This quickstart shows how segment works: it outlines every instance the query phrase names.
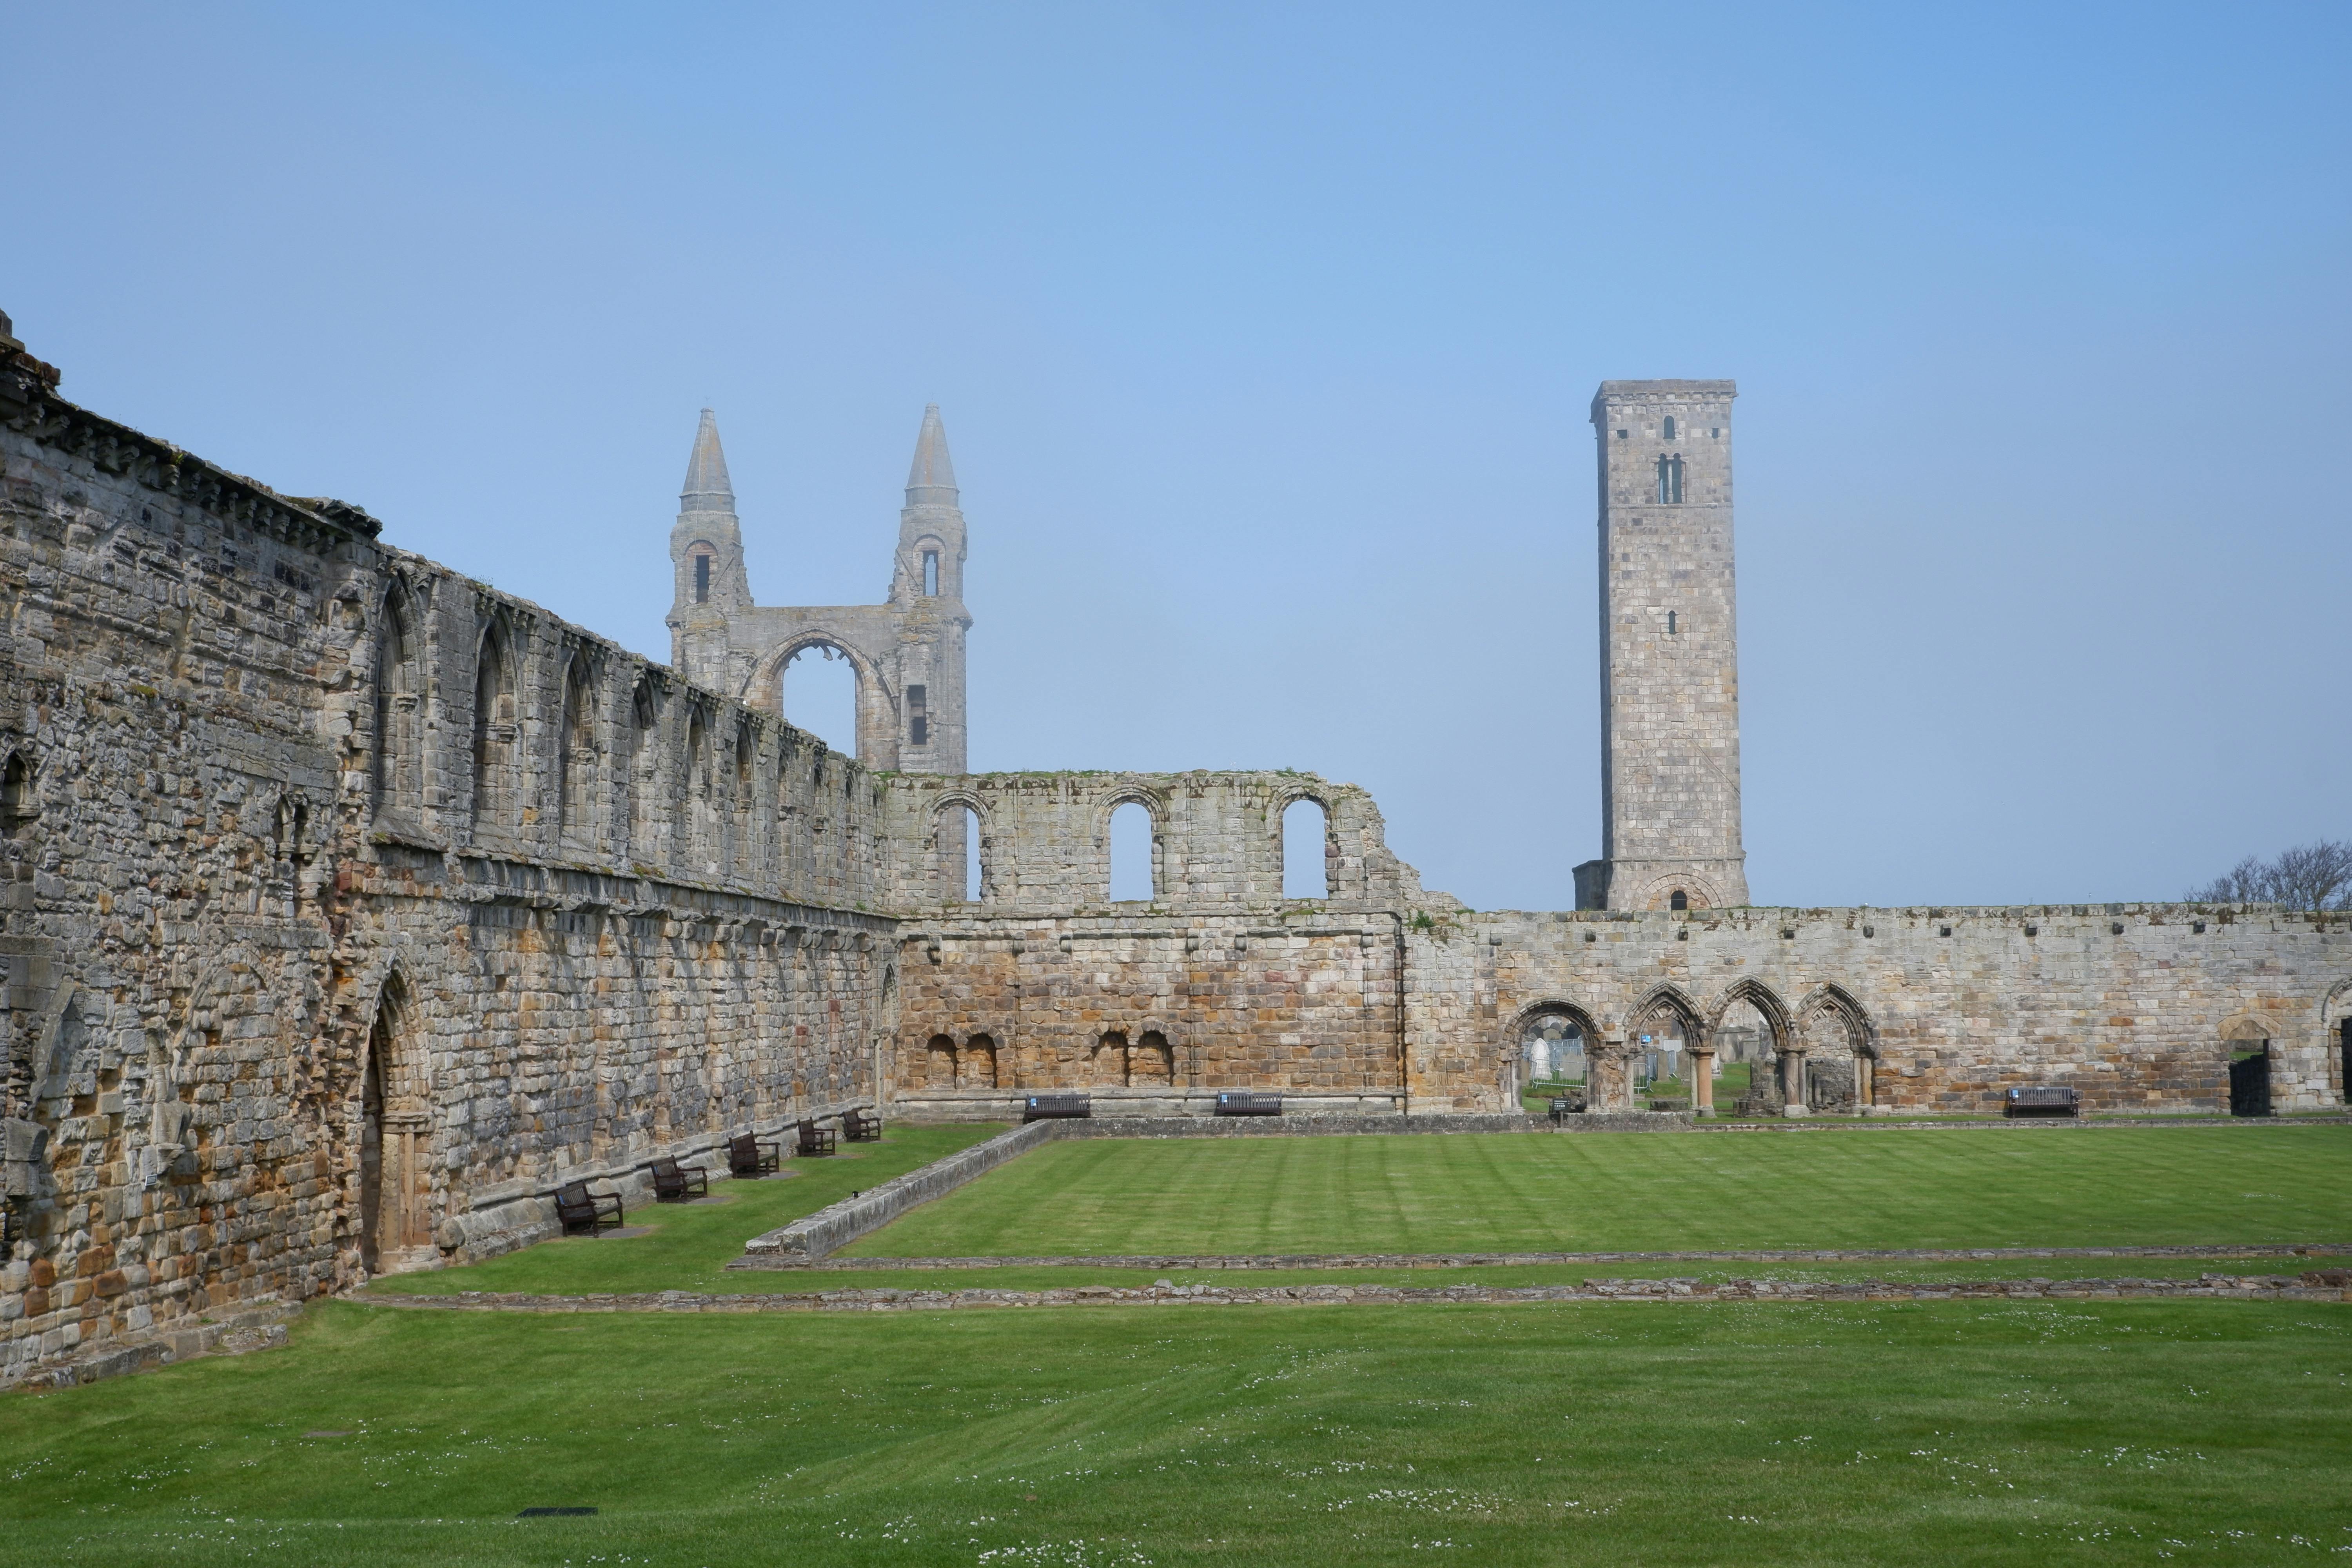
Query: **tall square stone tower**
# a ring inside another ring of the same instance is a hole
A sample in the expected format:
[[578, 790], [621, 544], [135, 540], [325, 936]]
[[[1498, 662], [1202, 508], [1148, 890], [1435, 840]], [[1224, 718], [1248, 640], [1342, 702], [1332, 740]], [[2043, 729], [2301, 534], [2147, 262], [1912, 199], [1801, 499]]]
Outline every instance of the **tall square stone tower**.
[[1579, 908], [1624, 910], [1727, 907], [1748, 903], [1742, 847], [1732, 504], [1731, 409], [1737, 388], [1728, 379], [1603, 382], [1591, 407], [1598, 442], [1603, 795], [1603, 857], [1576, 868]]

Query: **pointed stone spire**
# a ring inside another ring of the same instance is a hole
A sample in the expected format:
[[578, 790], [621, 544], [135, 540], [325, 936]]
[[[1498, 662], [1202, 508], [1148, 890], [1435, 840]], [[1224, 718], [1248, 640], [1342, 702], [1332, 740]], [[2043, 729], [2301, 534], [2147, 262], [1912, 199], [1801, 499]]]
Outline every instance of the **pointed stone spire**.
[[959, 494], [938, 405], [929, 405], [925, 411], [905, 493], [908, 507], [926, 505], [957, 506]]
[[734, 509], [732, 490], [713, 411], [706, 406], [702, 412], [681, 497], [683, 511], [709, 510], [731, 512]]

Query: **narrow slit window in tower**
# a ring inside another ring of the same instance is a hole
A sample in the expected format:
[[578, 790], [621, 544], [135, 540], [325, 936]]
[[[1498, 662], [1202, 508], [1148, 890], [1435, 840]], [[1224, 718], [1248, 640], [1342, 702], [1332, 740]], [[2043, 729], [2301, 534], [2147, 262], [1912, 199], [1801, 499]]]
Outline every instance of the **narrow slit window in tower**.
[[1676, 421], [1673, 416], [1664, 416], [1663, 426], [1663, 438], [1670, 442], [1676, 439], [1677, 430]]
[[1684, 498], [1684, 461], [1679, 456], [1661, 455], [1656, 463], [1658, 502], [1665, 504], [1680, 504]]
[[940, 556], [938, 551], [925, 551], [923, 554], [923, 592], [926, 596], [936, 596], [939, 593], [939, 567]]
[[909, 743], [916, 746], [928, 745], [927, 687], [923, 685], [910, 685], [907, 690], [909, 719]]
[[698, 604], [708, 602], [710, 582], [710, 557], [706, 554], [698, 554], [695, 558], [695, 600]]
[[1677, 613], [1673, 610], [1669, 610], [1667, 617], [1667, 631], [1670, 636], [1678, 635]]

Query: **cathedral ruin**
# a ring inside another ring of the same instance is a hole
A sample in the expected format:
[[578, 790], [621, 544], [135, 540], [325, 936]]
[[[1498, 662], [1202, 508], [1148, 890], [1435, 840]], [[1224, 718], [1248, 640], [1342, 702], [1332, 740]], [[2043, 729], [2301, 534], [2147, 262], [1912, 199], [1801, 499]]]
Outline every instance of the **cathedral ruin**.
[[[1750, 904], [1740, 837], [1729, 382], [1609, 382], [1596, 399], [1606, 774], [1603, 845], [1559, 912], [1468, 911], [1395, 858], [1366, 793], [1301, 773], [965, 773], [965, 520], [937, 409], [923, 417], [883, 604], [835, 609], [756, 605], [715, 420], [704, 416], [673, 531], [672, 663], [659, 666], [542, 608], [403, 551], [357, 506], [278, 493], [74, 404], [0, 318], [0, 1016], [7, 1036], [0, 1382], [260, 1302], [299, 1303], [384, 1272], [485, 1257], [552, 1234], [553, 1188], [583, 1176], [635, 1189], [652, 1158], [706, 1156], [731, 1134], [873, 1104], [891, 1116], [1008, 1119], [1030, 1091], [1085, 1088], [1108, 1112], [1201, 1116], [1220, 1089], [1278, 1089], [1297, 1115], [1516, 1111], [1531, 1042], [1580, 1041], [1596, 1110], [1630, 1110], [1645, 1036], [1677, 1041], [1706, 1115], [1710, 1057], [1737, 1030], [1761, 1043], [1748, 1110], [1794, 1115], [1989, 1110], [2008, 1085], [2071, 1084], [2094, 1110], [2223, 1110], [2231, 1058], [2259, 1055], [2281, 1110], [2343, 1103], [2352, 951], [2346, 916], [2140, 902], [2011, 908], [1789, 909]], [[782, 669], [811, 647], [848, 658], [857, 677], [857, 754], [835, 752], [782, 721]], [[1302, 800], [1322, 813], [1326, 897], [1284, 897], [1282, 820]], [[1129, 803], [1151, 816], [1150, 898], [1111, 900], [1108, 823]]]

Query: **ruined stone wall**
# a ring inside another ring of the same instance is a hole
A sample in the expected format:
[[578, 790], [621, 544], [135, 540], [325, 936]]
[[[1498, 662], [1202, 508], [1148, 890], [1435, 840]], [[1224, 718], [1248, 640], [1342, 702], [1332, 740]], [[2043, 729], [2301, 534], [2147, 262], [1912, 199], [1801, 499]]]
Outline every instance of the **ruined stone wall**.
[[10, 349], [0, 366], [0, 944], [7, 1259], [0, 1274], [0, 1382], [242, 1302], [301, 1300], [384, 1268], [488, 1253], [551, 1229], [547, 1194], [569, 1174], [629, 1180], [651, 1153], [706, 1150], [726, 1133], [869, 1097], [895, 1000], [893, 921], [857, 906], [876, 898], [875, 781], [853, 761], [520, 602], [379, 543], [373, 521], [336, 502], [290, 500], [58, 399], [53, 371]]
[[[1411, 936], [1409, 1031], [1415, 1105], [1499, 1106], [1528, 1018], [1569, 1016], [1607, 1056], [1650, 1025], [1680, 1024], [1687, 1039], [1703, 1044], [1740, 1002], [1753, 1006], [1778, 1053], [1803, 1052], [1819, 1079], [1882, 1110], [1997, 1111], [2000, 1089], [2021, 1084], [2072, 1084], [2092, 1110], [2225, 1110], [2229, 1056], [2267, 1039], [2274, 1100], [2280, 1110], [2343, 1104], [2341, 1020], [2352, 993], [2352, 919], [2167, 904], [2011, 908], [1783, 910], [1757, 907], [1697, 914], [1468, 914]], [[1629, 1094], [1621, 1072], [1611, 1083], [1621, 1102]]]
[[[1190, 773], [904, 776], [888, 781], [884, 823], [902, 930], [904, 994], [888, 1084], [898, 1102], [934, 1113], [1003, 1107], [1017, 1094], [1080, 1088], [1146, 1112], [1202, 1112], [1220, 1089], [1268, 1089], [1337, 1110], [1401, 1108], [1402, 933], [1411, 910], [1431, 901], [1412, 871], [1386, 849], [1379, 811], [1361, 790], [1293, 773]], [[1326, 899], [1283, 898], [1283, 813], [1300, 798], [1324, 808]], [[1154, 899], [1114, 903], [1110, 899], [1110, 816], [1129, 803], [1151, 814]], [[977, 818], [983, 897], [964, 901], [963, 826]]]

